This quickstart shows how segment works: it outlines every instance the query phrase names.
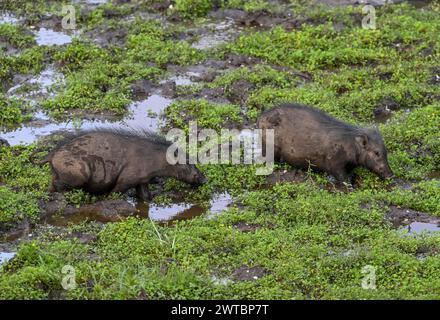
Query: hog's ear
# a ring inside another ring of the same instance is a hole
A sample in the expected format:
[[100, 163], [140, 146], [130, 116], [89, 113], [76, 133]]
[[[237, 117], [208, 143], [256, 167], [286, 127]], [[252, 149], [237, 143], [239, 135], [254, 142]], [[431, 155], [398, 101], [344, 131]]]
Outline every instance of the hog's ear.
[[356, 135], [355, 140], [360, 146], [365, 147], [368, 143], [368, 136], [365, 134], [361, 134], [357, 136]]

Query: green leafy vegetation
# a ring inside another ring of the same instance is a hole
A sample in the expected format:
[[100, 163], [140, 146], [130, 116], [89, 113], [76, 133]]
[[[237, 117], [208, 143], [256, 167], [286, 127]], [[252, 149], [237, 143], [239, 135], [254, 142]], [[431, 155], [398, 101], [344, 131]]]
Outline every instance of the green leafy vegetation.
[[212, 7], [212, 2], [209, 0], [176, 0], [175, 3], [175, 7], [176, 11], [180, 13], [184, 18], [192, 18], [201, 16], [205, 16]]
[[25, 16], [28, 21], [32, 23], [36, 23], [41, 21], [41, 17], [45, 15], [49, 15], [53, 14], [59, 17], [63, 16], [62, 15], [62, 5], [66, 5], [65, 1], [61, 0], [5, 0], [0, 3], [0, 10], [5, 10], [10, 11], [19, 16]]
[[14, 74], [36, 74], [41, 71], [44, 65], [44, 57], [46, 52], [45, 48], [35, 46], [24, 50], [18, 55], [8, 55], [0, 51], [0, 80], [5, 84], [10, 83], [12, 79]]
[[34, 36], [26, 33], [24, 27], [8, 24], [0, 24], [0, 41], [8, 44], [18, 49], [25, 48], [35, 44]]
[[24, 106], [22, 102], [16, 99], [9, 99], [1, 94], [0, 95], [0, 107], [1, 111], [0, 116], [0, 125], [5, 127], [12, 126], [18, 123], [20, 123], [29, 118], [29, 115], [26, 115]]
[[188, 42], [184, 41], [178, 41], [172, 40], [171, 36], [157, 23], [148, 21], [144, 22], [137, 20], [132, 26], [127, 41], [127, 57], [133, 61], [137, 61], [147, 63], [153, 63], [159, 67], [164, 67], [168, 64], [188, 65], [193, 64], [199, 61], [203, 58], [203, 53], [199, 50], [192, 48]]
[[0, 160], [0, 180], [1, 184], [0, 195], [0, 223], [7, 223], [17, 222], [26, 219], [32, 221], [38, 221], [40, 212], [39, 201], [47, 198], [47, 191], [49, 183], [49, 171], [47, 167], [42, 168], [33, 164], [30, 160], [36, 147], [34, 146], [28, 148], [24, 147], [17, 147], [13, 148], [5, 147], [1, 147]]
[[240, 114], [240, 110], [238, 106], [232, 105], [213, 104], [206, 100], [183, 100], [171, 104], [166, 110], [165, 116], [171, 127], [174, 127], [186, 129], [188, 128], [188, 120], [197, 120], [197, 125], [202, 128], [206, 128], [219, 129], [230, 123], [240, 123], [241, 119]]
[[115, 48], [109, 51], [99, 47], [92, 43], [79, 40], [75, 40], [64, 49], [54, 54], [55, 61], [59, 64], [66, 75], [66, 87], [62, 93], [44, 103], [43, 107], [49, 110], [55, 115], [61, 115], [67, 110], [82, 110], [92, 112], [99, 112], [106, 111], [115, 114], [124, 114], [132, 96], [130, 85], [137, 80], [144, 79], [157, 80], [168, 63], [183, 65], [194, 63], [204, 57], [198, 50], [191, 48], [187, 42], [170, 40], [159, 24], [150, 21], [144, 22], [137, 20], [129, 26], [130, 31], [127, 39], [126, 50]]

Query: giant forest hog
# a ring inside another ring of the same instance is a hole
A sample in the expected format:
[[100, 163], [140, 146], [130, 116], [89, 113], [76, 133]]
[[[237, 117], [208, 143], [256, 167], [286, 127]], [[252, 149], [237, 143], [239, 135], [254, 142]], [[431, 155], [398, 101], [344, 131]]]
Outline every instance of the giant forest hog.
[[297, 167], [306, 167], [310, 166], [327, 172], [332, 175], [340, 182], [347, 180], [352, 169], [358, 166], [366, 167], [383, 179], [390, 178], [393, 174], [389, 166], [387, 158], [387, 152], [380, 132], [374, 128], [362, 128], [351, 125], [338, 120], [318, 109], [300, 104], [283, 104], [265, 112], [258, 118], [257, 127], [261, 129], [274, 129], [274, 151], [276, 159]]
[[60, 192], [76, 188], [81, 188], [88, 192], [95, 194], [114, 192], [123, 192], [135, 186], [139, 198], [144, 199], [147, 195], [146, 185], [155, 177], [173, 177], [193, 185], [200, 185], [206, 180], [201, 172], [194, 165], [180, 164], [172, 165], [167, 162], [166, 155], [167, 149], [171, 143], [159, 136], [149, 132], [97, 129], [93, 131], [87, 131], [68, 137], [55, 148], [42, 163], [49, 162], [52, 170], [52, 179], [51, 192]]

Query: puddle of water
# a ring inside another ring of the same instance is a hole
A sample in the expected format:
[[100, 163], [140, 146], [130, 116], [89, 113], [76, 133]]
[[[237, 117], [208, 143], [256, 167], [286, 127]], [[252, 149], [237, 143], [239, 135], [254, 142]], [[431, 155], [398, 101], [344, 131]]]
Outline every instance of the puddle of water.
[[209, 72], [213, 72], [213, 69], [201, 64], [197, 64], [199, 65], [194, 65], [183, 67], [172, 65], [167, 67], [167, 72], [170, 76], [159, 83], [164, 84], [170, 81], [174, 81], [177, 86], [187, 85], [191, 85], [195, 84], [198, 80], [192, 80], [192, 78], [198, 78], [202, 76], [202, 74]]
[[159, 131], [160, 126], [159, 115], [174, 101], [171, 99], [169, 99], [157, 94], [153, 94], [146, 99], [138, 102], [133, 103], [130, 107], [131, 115], [130, 119], [126, 119], [122, 121], [123, 126], [127, 127], [138, 128], [146, 128], [152, 131]]
[[167, 221], [184, 220], [193, 218], [202, 215], [205, 211], [201, 206], [197, 205], [193, 205], [185, 203], [177, 204], [173, 204], [169, 206], [161, 206], [153, 204], [149, 207], [147, 216], [154, 221], [162, 222]]
[[[73, 130], [75, 127], [73, 122], [52, 123], [48, 123], [47, 118], [41, 111], [35, 115], [34, 121], [24, 125], [18, 129], [1, 134], [1, 137], [9, 142], [11, 146], [22, 144], [28, 145], [34, 142], [39, 138], [43, 136], [48, 135], [57, 131], [69, 130]], [[40, 123], [34, 126], [33, 123]]]
[[227, 42], [231, 39], [225, 35], [221, 35], [211, 34], [213, 35], [209, 35], [203, 36], [196, 42], [192, 44], [192, 47], [196, 49], [202, 50], [215, 47]]
[[420, 234], [425, 232], [430, 233], [438, 231], [440, 231], [440, 226], [436, 224], [432, 223], [420, 222], [414, 222], [405, 227], [401, 227], [400, 230], [407, 232], [409, 233], [407, 234]]
[[[56, 94], [50, 90], [53, 85], [57, 83], [64, 84], [64, 75], [56, 70], [55, 66], [49, 66], [38, 75], [31, 78], [8, 89], [7, 94], [11, 96], [17, 97], [27, 101], [33, 105], [37, 102], [35, 98], [37, 96], [45, 97], [45, 98], [54, 96]], [[26, 90], [23, 92], [19, 92], [19, 89], [25, 85], [36, 85], [35, 89]]]
[[42, 71], [40, 75], [34, 78], [30, 79], [29, 83], [36, 83], [40, 85], [43, 90], [43, 93], [48, 93], [48, 88], [55, 84], [55, 83], [63, 81], [64, 77], [60, 72], [56, 71], [56, 70], [53, 66], [49, 66], [49, 67]]
[[193, 218], [201, 215], [209, 211], [208, 219], [223, 212], [232, 202], [232, 198], [230, 194], [226, 192], [213, 195], [213, 196], [210, 202], [210, 208], [207, 210], [200, 206], [201, 205], [186, 203], [175, 203], [170, 205], [164, 206], [154, 204], [150, 205], [141, 203], [137, 205], [142, 217], [148, 217], [154, 221], [161, 222], [169, 222], [177, 220], [184, 220]]
[[212, 30], [206, 34], [202, 35], [200, 39], [192, 44], [192, 47], [196, 49], [203, 50], [213, 48], [220, 45], [228, 42], [234, 39], [239, 33], [238, 27], [233, 28], [234, 24], [232, 20], [228, 20], [218, 23], [210, 24], [206, 26]]
[[0, 24], [17, 24], [21, 21], [16, 16], [9, 12], [0, 12]]
[[72, 131], [77, 129], [79, 124], [82, 129], [105, 128], [120, 128], [124, 129], [131, 128], [145, 128], [154, 131], [159, 131], [160, 123], [158, 116], [173, 100], [155, 94], [142, 101], [132, 103], [129, 107], [129, 115], [121, 121], [101, 120], [81, 120], [80, 123], [72, 119], [64, 122], [48, 122], [48, 118], [42, 111], [35, 114], [34, 120], [13, 131], [2, 133], [0, 137], [7, 140], [10, 145], [27, 144], [31, 144], [41, 137], [59, 131]]
[[185, 73], [181, 74], [177, 74], [170, 77], [166, 79], [161, 81], [160, 84], [163, 84], [169, 81], [174, 81], [176, 85], [180, 86], [183, 85], [193, 85], [194, 83], [195, 82], [191, 80], [191, 77], [196, 77], [200, 76], [200, 72], [192, 71], [186, 71]]
[[[166, 223], [178, 220], [184, 220], [193, 218], [201, 215], [206, 211], [200, 206], [187, 203], [176, 203], [168, 205], [160, 205], [144, 203], [139, 203], [135, 205], [137, 211], [134, 215], [141, 218], [149, 218], [154, 221], [161, 223]], [[123, 220], [130, 215], [122, 215], [114, 214], [108, 215], [93, 211], [88, 211], [84, 210], [68, 216], [53, 216], [47, 219], [46, 222], [51, 225], [60, 227], [67, 226], [70, 224], [78, 224], [87, 221], [95, 221], [103, 223], [116, 222]]]
[[232, 201], [233, 201], [232, 197], [229, 193], [226, 192], [215, 195], [211, 201], [211, 206], [209, 210], [209, 213], [208, 218], [212, 218], [227, 209], [229, 205], [231, 205]]
[[16, 254], [15, 252], [0, 252], [0, 266], [5, 263], [12, 259]]
[[[159, 223], [169, 223], [173, 221], [191, 219], [195, 217], [200, 216], [209, 211], [207, 218], [211, 218], [225, 210], [232, 202], [232, 197], [227, 193], [222, 193], [213, 196], [208, 210], [197, 204], [194, 204], [182, 202], [173, 203], [168, 205], [161, 205], [145, 203], [137, 203], [132, 199], [128, 202], [137, 208], [136, 216], [143, 218], [148, 218]], [[104, 223], [122, 221], [127, 216], [114, 214], [108, 215], [102, 214], [94, 210], [89, 211], [83, 210], [69, 216], [54, 216], [50, 217], [45, 221], [48, 223], [55, 226], [66, 226], [70, 224], [77, 224], [86, 221], [96, 221]]]
[[200, 74], [193, 72], [189, 72], [184, 75], [176, 75], [169, 78], [168, 81], [170, 80], [175, 82], [177, 86], [178, 85], [191, 85], [195, 83], [191, 80], [192, 75], [193, 76], [197, 76]]
[[57, 216], [59, 215], [52, 216], [46, 219], [45, 222], [53, 226], [60, 227], [65, 227], [71, 224], [75, 225], [82, 223], [86, 221], [94, 221], [103, 223], [116, 222], [123, 220], [125, 216], [119, 215], [109, 215], [101, 214], [95, 211], [88, 211], [84, 210], [68, 216]]
[[44, 45], [48, 46], [55, 45], [62, 45], [67, 44], [72, 42], [72, 37], [62, 32], [55, 31], [50, 29], [42, 28], [39, 29], [39, 30], [35, 32], [36, 36], [36, 40], [37, 44], [41, 46]]

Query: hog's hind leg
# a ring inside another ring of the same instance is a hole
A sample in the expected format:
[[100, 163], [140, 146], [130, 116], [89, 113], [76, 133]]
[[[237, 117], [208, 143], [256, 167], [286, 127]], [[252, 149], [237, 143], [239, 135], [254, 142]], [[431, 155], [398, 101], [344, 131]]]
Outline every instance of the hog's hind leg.
[[343, 189], [348, 191], [352, 191], [354, 190], [353, 185], [354, 180], [353, 179], [353, 175], [350, 173], [344, 168], [340, 168], [332, 171], [331, 174], [336, 180], [335, 186], [339, 189]]
[[152, 196], [150, 191], [149, 188], [148, 184], [141, 184], [143, 185], [138, 185], [136, 188], [136, 192], [137, 196], [140, 201], [147, 201], [151, 200]]
[[51, 189], [60, 192], [66, 191], [71, 189], [80, 188], [86, 186], [88, 182], [92, 179], [91, 172], [88, 164], [80, 159], [73, 157], [68, 151], [64, 151], [54, 156], [51, 163], [53, 172], [53, 177]]
[[120, 193], [124, 193], [131, 188], [136, 187], [132, 182], [128, 181], [123, 178], [123, 173], [120, 173], [112, 190], [111, 189], [111, 193], [119, 192]]
[[75, 188], [78, 187], [82, 186], [83, 182], [76, 178], [76, 179], [70, 174], [60, 174], [55, 170], [54, 170], [51, 183], [49, 187], [49, 191], [50, 193], [57, 192], [65, 192]]

